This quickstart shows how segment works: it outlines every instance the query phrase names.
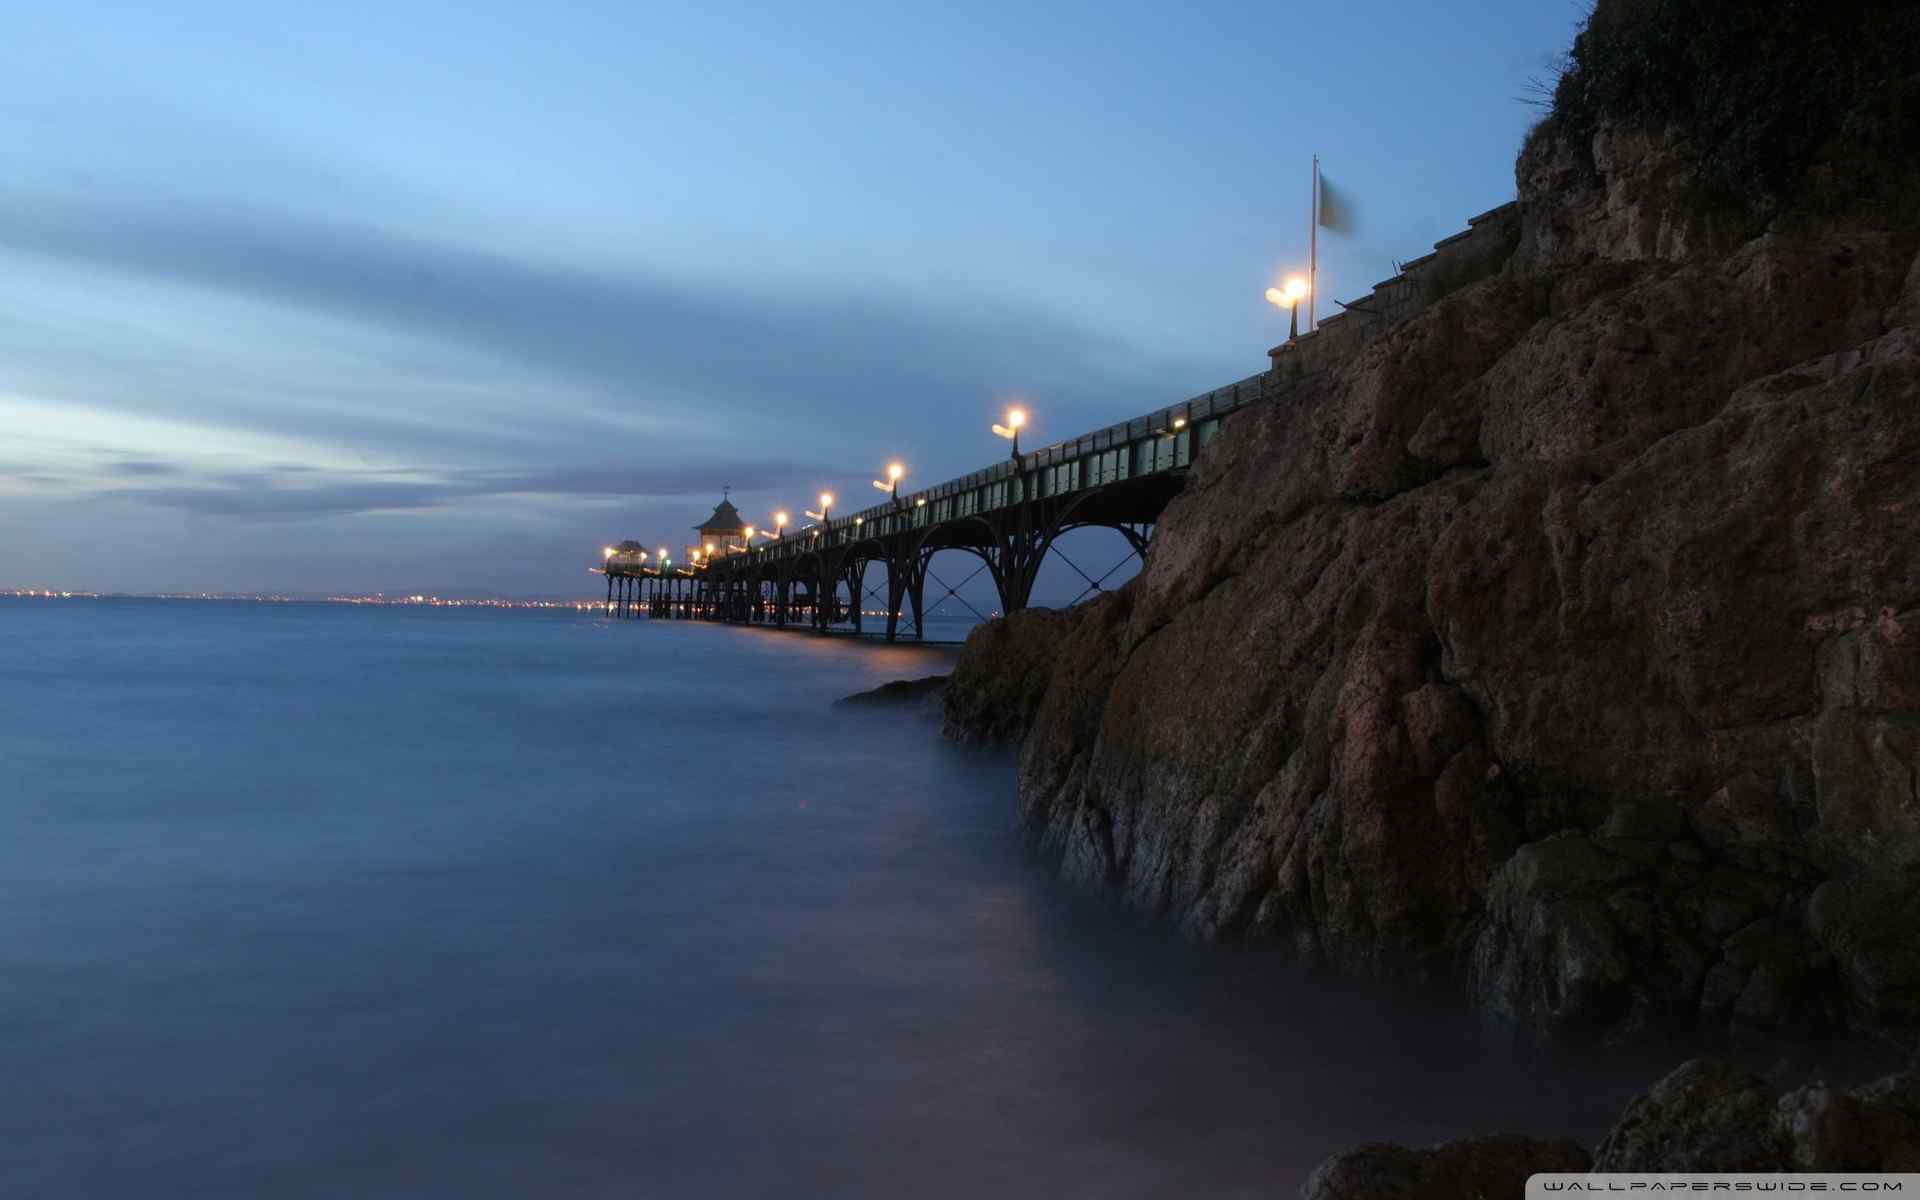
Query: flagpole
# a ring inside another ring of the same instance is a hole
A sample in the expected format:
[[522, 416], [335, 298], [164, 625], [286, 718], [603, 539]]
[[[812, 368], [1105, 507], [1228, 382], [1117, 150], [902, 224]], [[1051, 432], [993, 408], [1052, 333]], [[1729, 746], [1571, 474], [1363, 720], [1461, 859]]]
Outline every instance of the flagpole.
[[1309, 299], [1309, 333], [1317, 328], [1317, 233], [1320, 216], [1320, 176], [1317, 153], [1313, 156], [1310, 224], [1310, 263], [1308, 295]]

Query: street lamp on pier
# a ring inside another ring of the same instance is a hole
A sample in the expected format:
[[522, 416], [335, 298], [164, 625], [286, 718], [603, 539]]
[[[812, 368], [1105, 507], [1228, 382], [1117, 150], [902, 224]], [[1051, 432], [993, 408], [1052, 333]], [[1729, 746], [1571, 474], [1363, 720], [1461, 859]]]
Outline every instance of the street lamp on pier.
[[898, 482], [907, 474], [903, 464], [896, 461], [889, 464], [886, 469], [887, 481], [876, 480], [872, 481], [875, 488], [889, 493], [895, 507], [899, 506], [898, 489]]
[[774, 513], [774, 518], [776, 530], [775, 536], [776, 540], [784, 540], [784, 529], [789, 522], [789, 516], [784, 510]]
[[1017, 464], [1020, 458], [1019, 441], [1019, 431], [1026, 424], [1027, 414], [1023, 409], [1016, 407], [1008, 410], [1005, 425], [995, 423], [991, 428], [995, 434], [1012, 441], [1011, 457]]

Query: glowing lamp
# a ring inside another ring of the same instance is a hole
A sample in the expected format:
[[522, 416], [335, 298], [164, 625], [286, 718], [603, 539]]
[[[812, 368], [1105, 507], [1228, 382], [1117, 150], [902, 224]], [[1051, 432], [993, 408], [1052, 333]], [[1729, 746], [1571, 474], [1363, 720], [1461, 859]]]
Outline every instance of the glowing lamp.
[[1287, 308], [1293, 307], [1308, 294], [1308, 285], [1303, 277], [1296, 275], [1285, 279], [1281, 287], [1270, 287], [1265, 294], [1267, 300], [1278, 307]]
[[1289, 342], [1298, 336], [1298, 303], [1307, 296], [1309, 290], [1307, 282], [1302, 276], [1294, 275], [1286, 278], [1280, 288], [1269, 288], [1266, 292], [1267, 301], [1290, 311], [1290, 321]]

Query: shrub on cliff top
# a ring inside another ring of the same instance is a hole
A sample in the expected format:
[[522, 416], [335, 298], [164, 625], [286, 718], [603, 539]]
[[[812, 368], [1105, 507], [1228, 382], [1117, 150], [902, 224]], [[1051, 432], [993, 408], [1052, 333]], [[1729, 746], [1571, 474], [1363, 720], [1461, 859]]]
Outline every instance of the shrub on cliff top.
[[1834, 164], [1833, 178], [1819, 189], [1839, 200], [1898, 197], [1911, 204], [1920, 156], [1920, 4], [1910, 0], [1599, 0], [1564, 64], [1546, 124], [1588, 156], [1594, 131], [1603, 122], [1677, 127], [1690, 137], [1701, 157], [1708, 186], [1741, 203], [1790, 198], [1803, 190], [1809, 166], [1826, 159]]

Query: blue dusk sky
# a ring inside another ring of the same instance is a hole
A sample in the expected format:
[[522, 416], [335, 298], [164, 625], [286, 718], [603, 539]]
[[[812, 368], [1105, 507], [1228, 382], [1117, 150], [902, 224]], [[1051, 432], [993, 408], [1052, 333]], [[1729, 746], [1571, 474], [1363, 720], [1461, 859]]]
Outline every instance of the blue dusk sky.
[[831, 488], [864, 505], [873, 473], [896, 456], [926, 485], [1001, 457], [987, 424], [1015, 397], [1035, 413], [1029, 445], [1079, 433], [1256, 373], [1286, 325], [1261, 292], [1306, 261], [1310, 155], [1354, 203], [1357, 231], [1322, 241], [1322, 315], [1513, 194], [1512, 159], [1536, 111], [1518, 99], [1569, 42], [1583, 8], [1575, 3], [1053, 4], [210, 3], [13, 4], [0, 65], [0, 585], [105, 590], [442, 591], [591, 595], [598, 546], [628, 536], [678, 545], [728, 486], [750, 519]]

